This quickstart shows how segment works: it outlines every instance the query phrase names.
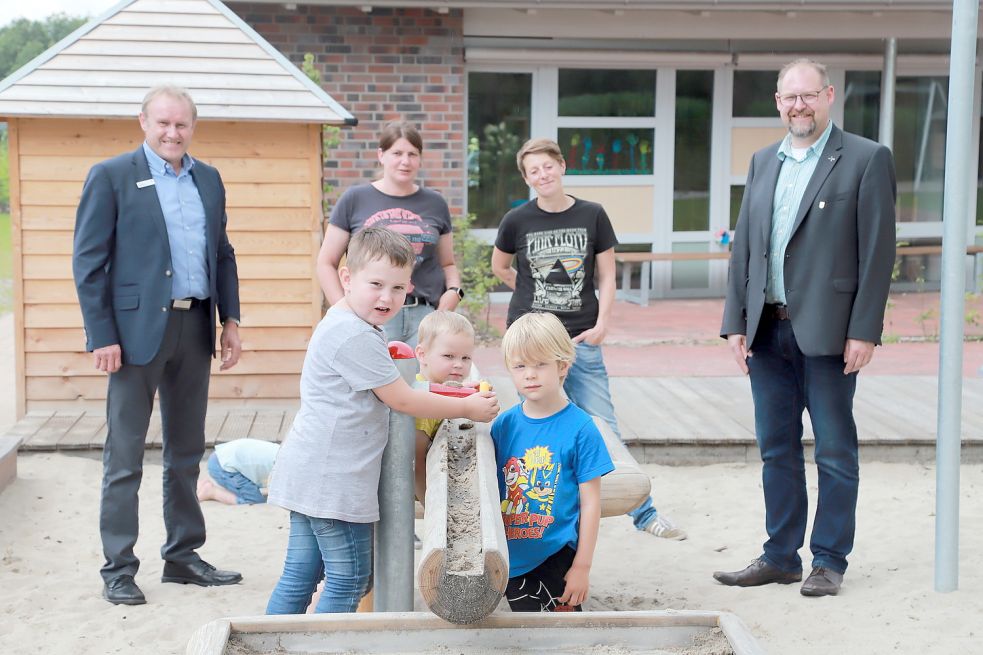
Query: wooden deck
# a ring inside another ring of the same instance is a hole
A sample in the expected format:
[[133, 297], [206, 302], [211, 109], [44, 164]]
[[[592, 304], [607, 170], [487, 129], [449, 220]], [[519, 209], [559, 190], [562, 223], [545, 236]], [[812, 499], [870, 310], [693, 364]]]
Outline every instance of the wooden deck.
[[[615, 377], [610, 382], [624, 439], [639, 462], [692, 463], [719, 461], [756, 461], [758, 456], [754, 438], [754, 422], [749, 381], [742, 377], [701, 377], [651, 378]], [[929, 461], [934, 460], [937, 386], [935, 376], [861, 376], [854, 407], [863, 456], [868, 459]], [[21, 451], [63, 451], [101, 449], [106, 437], [105, 417], [100, 413], [62, 410], [29, 413], [7, 435], [22, 439]], [[245, 437], [281, 442], [289, 429], [296, 405], [255, 408], [212, 408], [206, 420], [206, 446]], [[977, 409], [983, 405], [983, 379], [963, 379], [963, 461], [983, 461], [983, 415]], [[518, 401], [515, 392], [507, 378], [491, 379], [505, 408]], [[160, 419], [155, 413], [146, 441], [150, 449], [161, 447]], [[814, 439], [807, 419], [804, 440], [809, 445]]]

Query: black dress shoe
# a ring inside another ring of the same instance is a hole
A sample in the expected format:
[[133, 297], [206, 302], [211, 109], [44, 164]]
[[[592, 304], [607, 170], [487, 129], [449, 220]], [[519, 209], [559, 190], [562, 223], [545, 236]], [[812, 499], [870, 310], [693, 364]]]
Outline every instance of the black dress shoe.
[[103, 597], [112, 604], [135, 605], [145, 604], [146, 600], [144, 595], [135, 582], [133, 576], [124, 574], [117, 577], [104, 584]]
[[812, 571], [803, 584], [800, 590], [801, 594], [805, 596], [815, 597], [831, 595], [837, 595], [842, 584], [843, 574], [838, 573], [824, 567], [813, 567]]
[[242, 580], [241, 574], [237, 572], [220, 570], [202, 560], [188, 564], [166, 561], [163, 568], [162, 582], [169, 582], [185, 584], [195, 584], [201, 586], [212, 586], [236, 584]]
[[752, 561], [750, 565], [742, 570], [734, 572], [726, 572], [718, 571], [713, 573], [713, 577], [724, 585], [745, 587], [752, 586], [758, 586], [771, 583], [788, 584], [801, 581], [802, 577], [801, 571], [795, 572], [786, 572], [768, 563], [759, 557]]

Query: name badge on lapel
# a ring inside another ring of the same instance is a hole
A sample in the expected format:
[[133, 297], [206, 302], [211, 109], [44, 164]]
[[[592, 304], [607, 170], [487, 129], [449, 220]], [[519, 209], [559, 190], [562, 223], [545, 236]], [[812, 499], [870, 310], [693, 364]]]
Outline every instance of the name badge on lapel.
[[150, 186], [154, 186], [155, 182], [153, 178], [135, 182], [138, 189], [142, 189]]
[[826, 205], [826, 202], [824, 201], [820, 201], [818, 205], [819, 209], [824, 209]]

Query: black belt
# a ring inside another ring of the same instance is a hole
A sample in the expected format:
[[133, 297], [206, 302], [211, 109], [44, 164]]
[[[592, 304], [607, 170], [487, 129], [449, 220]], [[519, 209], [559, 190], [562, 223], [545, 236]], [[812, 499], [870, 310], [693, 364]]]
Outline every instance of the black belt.
[[434, 306], [430, 302], [423, 298], [415, 296], [407, 295], [404, 301], [404, 307], [414, 307], [420, 305], [425, 305]]
[[787, 305], [778, 304], [765, 304], [763, 314], [767, 317], [776, 320], [789, 320], [790, 317]]
[[184, 299], [173, 299], [171, 305], [172, 309], [183, 311], [187, 311], [196, 308], [205, 304], [208, 299], [190, 298]]

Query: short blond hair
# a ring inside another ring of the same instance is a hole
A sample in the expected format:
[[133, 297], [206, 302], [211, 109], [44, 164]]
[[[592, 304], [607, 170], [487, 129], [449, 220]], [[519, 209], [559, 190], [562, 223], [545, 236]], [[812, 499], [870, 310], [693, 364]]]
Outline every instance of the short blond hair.
[[560, 147], [556, 142], [545, 138], [534, 138], [526, 141], [517, 153], [516, 158], [516, 163], [519, 171], [525, 178], [525, 173], [523, 161], [526, 156], [534, 154], [546, 154], [559, 163], [564, 164], [564, 159]]
[[421, 321], [418, 328], [418, 344], [426, 348], [430, 347], [438, 336], [445, 335], [464, 335], [474, 340], [475, 335], [473, 327], [467, 318], [455, 312], [443, 310], [437, 310], [425, 316]]
[[827, 69], [825, 65], [817, 61], [807, 58], [798, 58], [785, 64], [779, 72], [777, 79], [776, 86], [777, 92], [781, 94], [781, 87], [782, 81], [785, 76], [791, 69], [799, 66], [803, 66], [811, 68], [818, 74], [824, 87], [830, 86], [830, 81]]
[[510, 367], [517, 363], [539, 363], [562, 362], [572, 364], [575, 359], [575, 347], [566, 329], [554, 314], [543, 312], [532, 312], [519, 317], [510, 325], [502, 339], [502, 350], [506, 365]]
[[164, 95], [177, 99], [183, 100], [189, 105], [192, 115], [192, 121], [196, 122], [198, 115], [196, 104], [188, 91], [182, 87], [170, 84], [163, 84], [151, 88], [146, 94], [141, 105], [141, 113], [146, 115], [147, 109], [151, 102], [159, 96]]
[[348, 244], [346, 265], [349, 271], [354, 273], [361, 270], [369, 263], [378, 259], [388, 260], [392, 265], [398, 268], [412, 268], [415, 262], [415, 254], [409, 241], [405, 236], [387, 228], [381, 227], [368, 227], [354, 234]]

